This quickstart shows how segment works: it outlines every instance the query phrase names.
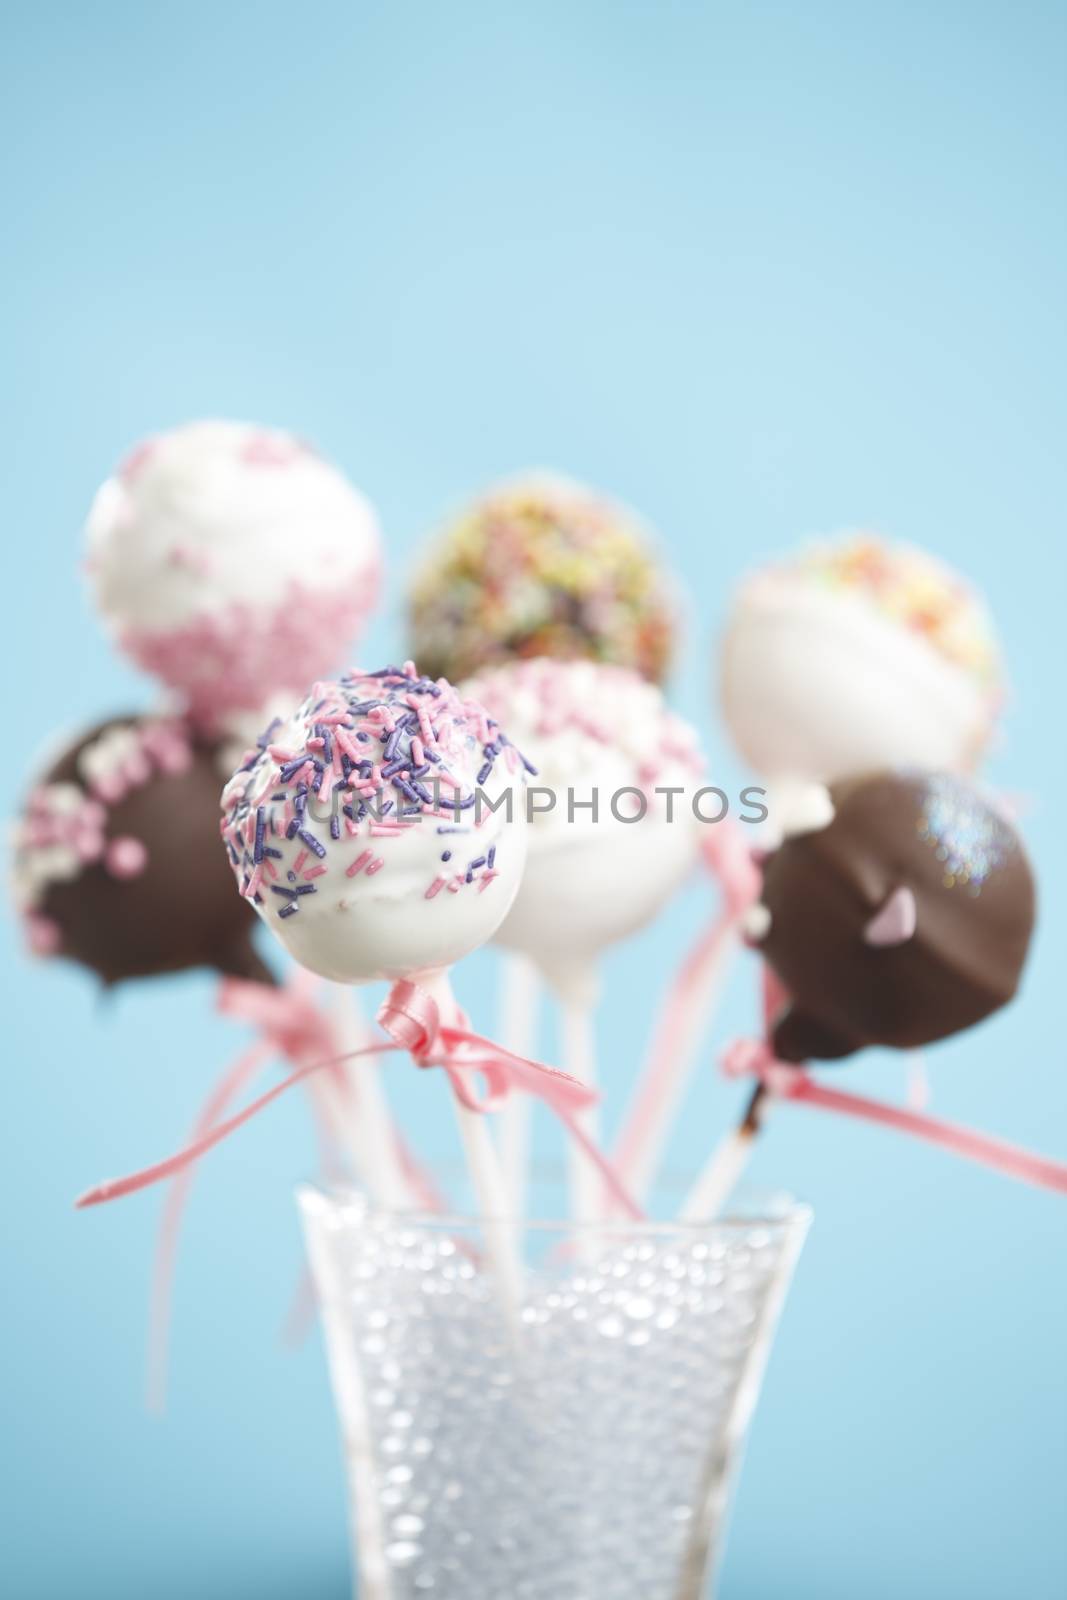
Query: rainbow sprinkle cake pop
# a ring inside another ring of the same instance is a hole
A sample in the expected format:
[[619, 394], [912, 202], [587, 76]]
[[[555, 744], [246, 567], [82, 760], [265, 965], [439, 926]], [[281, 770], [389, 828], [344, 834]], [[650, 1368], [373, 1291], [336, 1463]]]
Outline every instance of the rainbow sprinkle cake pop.
[[415, 654], [427, 671], [456, 681], [518, 657], [584, 658], [629, 667], [652, 681], [661, 681], [668, 670], [677, 618], [670, 591], [636, 515], [580, 484], [555, 474], [532, 473], [507, 481], [478, 499], [444, 530], [419, 567], [410, 593], [409, 626]]
[[215, 727], [231, 713], [259, 709], [280, 689], [294, 697], [349, 649], [377, 595], [380, 567], [380, 538], [372, 507], [338, 470], [287, 433], [237, 422], [201, 420], [140, 443], [97, 493], [88, 522], [88, 568], [98, 608], [121, 647], [132, 659], [182, 696], [195, 721]]
[[524, 764], [485, 709], [443, 681], [428, 679], [407, 662], [404, 668], [344, 675], [338, 682], [317, 683], [294, 716], [273, 726], [223, 792], [223, 836], [240, 890], [300, 964], [341, 984], [393, 979], [444, 969], [490, 938], [513, 901], [525, 860]]
[[1003, 696], [1000, 655], [987, 609], [965, 581], [927, 553], [864, 533], [816, 544], [798, 556], [760, 569], [741, 587], [727, 625], [721, 653], [721, 699], [736, 747], [762, 776], [828, 783], [869, 770], [902, 763], [967, 771], [976, 764], [990, 738]]
[[[543, 659], [514, 663], [470, 681], [464, 688], [507, 728], [536, 768], [536, 788], [531, 790], [529, 862], [514, 904], [496, 939], [530, 957], [558, 988], [570, 986], [608, 944], [629, 936], [652, 919], [684, 881], [695, 861], [698, 839], [691, 798], [700, 783], [703, 761], [695, 732], [666, 706], [661, 691], [634, 673], [618, 667]], [[654, 791], [674, 787], [673, 798]], [[588, 808], [595, 795], [596, 815]]]

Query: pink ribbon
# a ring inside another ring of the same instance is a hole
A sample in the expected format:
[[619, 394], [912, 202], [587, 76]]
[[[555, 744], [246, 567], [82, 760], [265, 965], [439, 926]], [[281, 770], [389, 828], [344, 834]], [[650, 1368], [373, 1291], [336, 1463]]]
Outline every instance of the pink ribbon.
[[[396, 1044], [407, 1051], [418, 1067], [441, 1067], [446, 1073], [458, 1102], [473, 1113], [485, 1113], [499, 1109], [510, 1093], [517, 1089], [536, 1095], [550, 1108], [593, 1163], [613, 1200], [631, 1220], [641, 1220], [643, 1215], [621, 1182], [614, 1166], [581, 1126], [577, 1115], [598, 1100], [598, 1093], [571, 1075], [516, 1054], [468, 1028], [465, 1016], [457, 1011], [457, 1023], [443, 1023], [436, 1000], [412, 982], [405, 980], [395, 983], [378, 1013], [378, 1023]], [[471, 1079], [480, 1076], [485, 1084], [485, 1093], [479, 1096]]]
[[828, 1088], [816, 1083], [804, 1068], [777, 1060], [767, 1043], [744, 1039], [729, 1046], [721, 1059], [722, 1070], [732, 1078], [756, 1078], [771, 1095], [880, 1125], [932, 1143], [960, 1157], [983, 1164], [1016, 1179], [1061, 1193], [1067, 1193], [1067, 1166], [979, 1132], [912, 1110], [898, 1108], [873, 1099]]
[[[434, 998], [409, 981], [395, 983], [377, 1017], [389, 1039], [351, 1052], [300, 1065], [291, 1074], [232, 1117], [219, 1122], [174, 1156], [122, 1178], [106, 1181], [83, 1193], [75, 1204], [80, 1209], [102, 1204], [142, 1189], [182, 1171], [311, 1074], [340, 1066], [343, 1062], [389, 1051], [406, 1051], [419, 1067], [439, 1066], [445, 1070], [457, 1099], [470, 1111], [481, 1113], [496, 1109], [515, 1088], [537, 1095], [547, 1104], [585, 1151], [618, 1205], [635, 1221], [643, 1216], [622, 1185], [611, 1164], [579, 1125], [576, 1114], [596, 1100], [596, 1093], [570, 1075], [514, 1054], [468, 1028], [462, 1016], [456, 1024], [443, 1023]], [[230, 1001], [259, 1010], [259, 1000], [230, 990]], [[481, 1076], [487, 1092], [480, 1096], [471, 1080]]]
[[687, 1078], [696, 1046], [695, 1029], [704, 1025], [700, 1010], [709, 1008], [714, 999], [716, 975], [736, 937], [741, 920], [759, 895], [762, 877], [739, 824], [726, 820], [705, 829], [700, 846], [701, 858], [718, 883], [723, 899], [717, 914], [686, 955], [659, 1008], [635, 1094], [627, 1110], [613, 1157], [617, 1170], [626, 1184], [634, 1185], [641, 1170], [649, 1165], [653, 1131], [668, 1113], [659, 1109], [679, 1096]]

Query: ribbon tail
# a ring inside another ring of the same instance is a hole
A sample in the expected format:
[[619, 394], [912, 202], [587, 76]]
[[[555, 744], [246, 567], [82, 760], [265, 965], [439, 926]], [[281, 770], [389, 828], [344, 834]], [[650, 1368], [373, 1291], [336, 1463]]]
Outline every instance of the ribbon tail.
[[644, 1214], [623, 1183], [613, 1164], [588, 1134], [569, 1106], [561, 1104], [550, 1098], [546, 1102], [595, 1167], [611, 1200], [631, 1220], [637, 1222], [645, 1220]]
[[180, 1172], [224, 1140], [289, 1090], [315, 1073], [348, 1060], [398, 1048], [388, 1043], [378, 1043], [342, 1055], [302, 1066], [261, 1095], [248, 1106], [178, 1152], [162, 1161], [119, 1179], [107, 1180], [83, 1193], [75, 1202], [76, 1209], [84, 1209], [111, 1201], [151, 1186]]
[[738, 917], [724, 908], [689, 952], [661, 1004], [635, 1092], [625, 1114], [613, 1156], [619, 1174], [640, 1193], [647, 1186], [693, 1066], [699, 1035], [703, 1033], [716, 997], [719, 977], [737, 935]]
[[1067, 1165], [1033, 1153], [1003, 1140], [914, 1111], [902, 1109], [864, 1097], [824, 1087], [803, 1075], [788, 1098], [823, 1109], [891, 1128], [941, 1147], [958, 1156], [986, 1166], [1021, 1181], [1060, 1193], [1067, 1193]]
[[[147, 1404], [151, 1411], [161, 1414], [165, 1406], [170, 1322], [178, 1242], [183, 1218], [195, 1170], [195, 1163], [190, 1163], [177, 1174], [165, 1200], [155, 1247], [149, 1310]], [[249, 1048], [223, 1073], [204, 1103], [193, 1127], [194, 1142], [202, 1138], [216, 1123], [230, 1102], [260, 1070], [271, 1052], [269, 1043], [264, 1041]]]

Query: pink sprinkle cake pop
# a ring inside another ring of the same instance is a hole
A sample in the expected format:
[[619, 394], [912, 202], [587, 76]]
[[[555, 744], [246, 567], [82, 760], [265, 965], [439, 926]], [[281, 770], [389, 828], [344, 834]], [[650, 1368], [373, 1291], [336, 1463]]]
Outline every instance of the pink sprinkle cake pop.
[[295, 715], [270, 727], [262, 744], [232, 778], [223, 795], [223, 836], [239, 887], [297, 961], [322, 976], [344, 984], [399, 978], [444, 969], [490, 938], [511, 906], [525, 861], [524, 761], [483, 707], [440, 680], [425, 678], [410, 664], [373, 673], [351, 672], [336, 682], [317, 683]]
[[181, 695], [196, 722], [215, 727], [237, 712], [260, 709], [280, 689], [294, 697], [350, 648], [378, 594], [381, 548], [376, 518], [368, 500], [334, 467], [288, 433], [231, 421], [199, 421], [140, 443], [95, 496], [87, 527], [89, 573], [99, 611], [126, 655]]
[[93, 970], [106, 984], [206, 965], [230, 976], [262, 981], [266, 972], [250, 944], [255, 922], [235, 898], [217, 846], [217, 751], [199, 742], [181, 720], [157, 717], [119, 717], [79, 737], [63, 751], [32, 790], [13, 834], [13, 891], [31, 949], [38, 955], [68, 957]]
[[589, 662], [540, 659], [511, 664], [469, 681], [465, 688], [508, 730], [536, 768], [536, 787], [531, 793], [530, 860], [513, 907], [499, 932], [497, 941], [528, 956], [558, 986], [566, 987], [612, 943], [627, 937], [649, 922], [674, 894], [696, 863], [699, 829], [691, 803], [705, 767], [695, 731], [667, 707], [661, 691], [632, 670]]

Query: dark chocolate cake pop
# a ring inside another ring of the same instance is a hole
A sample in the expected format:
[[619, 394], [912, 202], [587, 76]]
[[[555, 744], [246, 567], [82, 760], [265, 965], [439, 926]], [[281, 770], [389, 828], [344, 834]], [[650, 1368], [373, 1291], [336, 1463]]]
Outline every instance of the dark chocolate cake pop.
[[974, 785], [950, 774], [880, 773], [833, 787], [834, 818], [821, 829], [789, 837], [765, 863], [762, 905], [754, 923], [756, 945], [789, 992], [790, 1004], [773, 1027], [773, 1050], [782, 1060], [835, 1059], [872, 1044], [914, 1048], [966, 1029], [1005, 1004], [1014, 996], [1026, 957], [1036, 910], [1031, 868], [1014, 827]]
[[249, 980], [270, 978], [250, 943], [255, 922], [249, 907], [233, 892], [232, 875], [219, 843], [219, 797], [222, 782], [214, 750], [198, 741], [183, 722], [171, 718], [124, 716], [107, 721], [81, 737], [64, 752], [30, 794], [14, 839], [14, 888], [31, 947], [37, 954], [66, 956], [94, 970], [106, 984], [204, 966]]

